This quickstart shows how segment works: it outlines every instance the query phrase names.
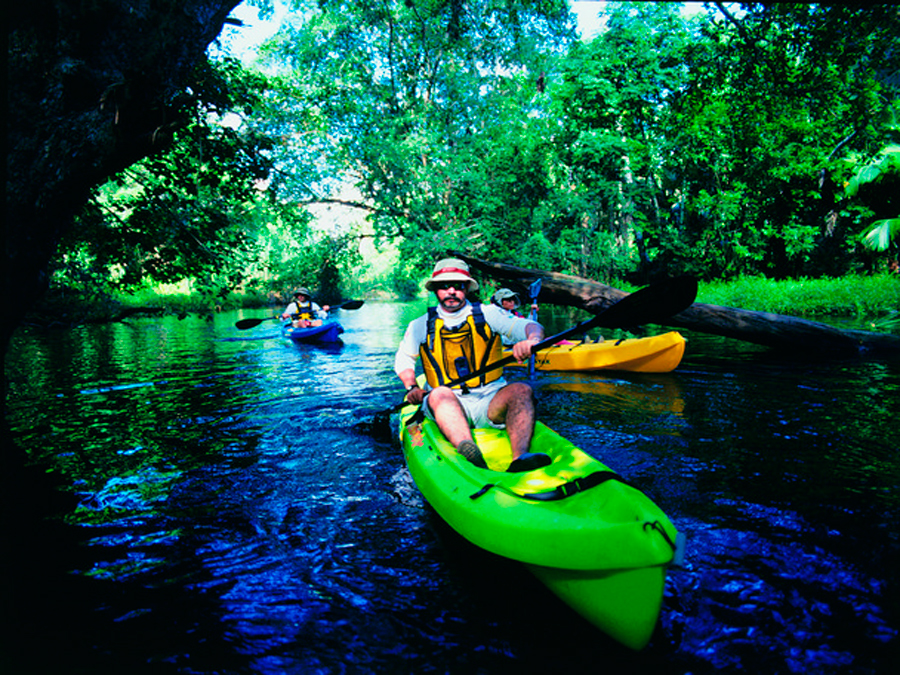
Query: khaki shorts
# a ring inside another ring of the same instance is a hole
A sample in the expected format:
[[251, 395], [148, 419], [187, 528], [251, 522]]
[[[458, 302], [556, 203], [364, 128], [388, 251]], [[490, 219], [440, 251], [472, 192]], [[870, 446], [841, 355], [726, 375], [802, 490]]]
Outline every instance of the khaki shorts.
[[[469, 394], [464, 394], [461, 390], [453, 389], [467, 416], [470, 428], [486, 428], [505, 429], [505, 424], [495, 423], [488, 418], [488, 408], [494, 396], [507, 384], [505, 380], [501, 378], [482, 387], [470, 390]], [[434, 421], [433, 414], [428, 403], [428, 396], [426, 395], [422, 407], [427, 418]]]

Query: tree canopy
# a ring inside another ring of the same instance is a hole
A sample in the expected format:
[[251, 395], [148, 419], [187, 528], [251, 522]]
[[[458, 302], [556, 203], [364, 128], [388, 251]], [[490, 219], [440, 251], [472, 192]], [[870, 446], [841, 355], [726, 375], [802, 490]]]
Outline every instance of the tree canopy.
[[[209, 59], [194, 73], [190, 122], [177, 130], [169, 148], [123, 170], [95, 193], [55, 257], [58, 282], [121, 288], [187, 279], [214, 295], [237, 287], [271, 291], [315, 279], [321, 266], [329, 269], [321, 289], [335, 297], [365, 278], [402, 294], [414, 289], [423, 269], [446, 250], [599, 279], [644, 282], [657, 274], [691, 273], [710, 280], [757, 274], [777, 278], [835, 275], [896, 267], [900, 192], [897, 48], [900, 26], [897, 7], [886, 5], [757, 4], [708, 6], [705, 12], [686, 17], [676, 3], [609, 3], [599, 6], [604, 29], [590, 42], [578, 41], [568, 3], [562, 0], [392, 0], [380, 3], [297, 0], [286, 22], [249, 67], [231, 59]], [[390, 270], [370, 269], [360, 247], [362, 240], [397, 252]], [[310, 209], [329, 204], [353, 208], [359, 217], [324, 224]]]

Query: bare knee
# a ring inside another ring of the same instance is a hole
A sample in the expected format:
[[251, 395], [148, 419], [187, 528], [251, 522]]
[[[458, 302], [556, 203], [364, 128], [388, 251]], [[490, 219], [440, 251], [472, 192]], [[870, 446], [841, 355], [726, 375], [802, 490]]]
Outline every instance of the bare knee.
[[534, 399], [534, 395], [532, 387], [528, 384], [523, 382], [517, 382], [507, 385], [506, 389], [509, 391], [509, 401], [530, 401], [533, 405]]
[[522, 416], [533, 417], [535, 403], [533, 391], [530, 385], [520, 382], [516, 382], [503, 387], [493, 399], [488, 409], [488, 418], [492, 421], [499, 424], [506, 423], [508, 417]]
[[428, 396], [429, 405], [433, 410], [438, 406], [451, 400], [456, 402], [456, 398], [453, 390], [445, 386], [440, 386], [429, 391]]

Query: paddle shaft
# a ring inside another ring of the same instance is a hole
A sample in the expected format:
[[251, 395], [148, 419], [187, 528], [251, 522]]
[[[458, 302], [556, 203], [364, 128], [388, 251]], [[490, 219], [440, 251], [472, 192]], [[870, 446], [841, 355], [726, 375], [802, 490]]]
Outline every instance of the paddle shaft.
[[[603, 318], [602, 313], [590, 319], [580, 323], [556, 335], [546, 338], [535, 345], [531, 349], [532, 355], [574, 334], [584, 332], [600, 324]], [[488, 364], [463, 377], [458, 378], [449, 382], [444, 386], [452, 387], [457, 386], [473, 378], [476, 378], [493, 370], [511, 363], [517, 360], [515, 356], [510, 355], [499, 360]]]
[[[536, 302], [542, 286], [542, 280], [539, 276], [531, 285], [529, 289], [531, 304], [530, 319], [533, 321], [537, 321], [537, 315]], [[529, 377], [533, 377], [535, 373], [535, 358], [533, 352], [529, 360]]]
[[[255, 327], [266, 321], [270, 320], [281, 319], [280, 315], [262, 318], [245, 319], [238, 321], [235, 325], [239, 330], [243, 330]], [[338, 305], [329, 307], [329, 311], [337, 309], [359, 309], [365, 302], [361, 300], [350, 300]]]

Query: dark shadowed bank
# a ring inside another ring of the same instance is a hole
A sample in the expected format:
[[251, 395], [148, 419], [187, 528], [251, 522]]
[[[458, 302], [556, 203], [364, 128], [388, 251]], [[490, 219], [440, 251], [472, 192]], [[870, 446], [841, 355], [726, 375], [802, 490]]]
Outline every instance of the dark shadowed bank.
[[[89, 3], [73, 3], [62, 0], [37, 0], [5, 5], [4, 16], [7, 29], [7, 114], [2, 321], [0, 348], [5, 357], [13, 332], [47, 286], [47, 265], [63, 232], [71, 226], [75, 212], [83, 206], [90, 190], [117, 171], [163, 147], [192, 105], [187, 93], [192, 73], [238, 0], [99, 0]], [[48, 563], [61, 539], [44, 517], [69, 510], [71, 498], [56, 490], [56, 477], [36, 469], [24, 469], [24, 452], [11, 442], [6, 416], [8, 383], [4, 372], [2, 428], [3, 521], [5, 550], [18, 552], [16, 556], [4, 555], [4, 613], [28, 604], [16, 601], [18, 571]], [[4, 625], [10, 625], [17, 617], [6, 615]], [[47, 536], [33, 537], [37, 527]]]
[[239, 0], [162, 0], [152, 3], [135, 0], [99, 0], [88, 5], [52, 0], [10, 4], [5, 10], [8, 28], [6, 209], [3, 232], [5, 245], [2, 346], [4, 354], [12, 331], [46, 287], [48, 262], [62, 233], [71, 225], [75, 212], [84, 205], [90, 190], [117, 171], [165, 146], [174, 130], [183, 124], [193, 102], [188, 94], [192, 73]]

